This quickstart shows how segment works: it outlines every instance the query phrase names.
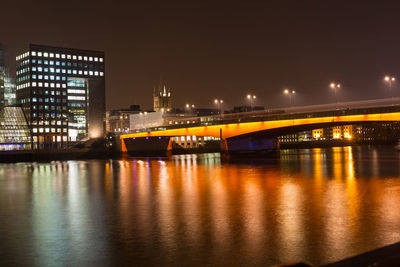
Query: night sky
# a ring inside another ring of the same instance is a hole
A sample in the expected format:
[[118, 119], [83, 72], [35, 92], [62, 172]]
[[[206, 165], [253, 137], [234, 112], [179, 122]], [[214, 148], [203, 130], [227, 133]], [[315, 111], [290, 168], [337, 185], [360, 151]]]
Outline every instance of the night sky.
[[94, 1], [82, 1], [2, 1], [0, 41], [9, 47], [11, 70], [15, 71], [15, 50], [31, 43], [85, 49], [103, 50], [106, 54], [106, 83], [107, 109], [121, 108], [138, 103], [144, 108], [150, 108], [152, 104], [152, 88], [162, 78], [173, 91], [173, 106], [182, 108], [185, 103], [192, 103], [199, 107], [213, 107], [213, 98], [223, 98], [226, 108], [246, 103], [245, 96], [248, 92], [257, 95], [257, 104], [272, 107], [288, 105], [288, 100], [281, 91], [287, 87], [296, 91], [296, 105], [334, 102], [334, 94], [328, 87], [331, 80], [344, 84], [338, 95], [340, 101], [389, 97], [382, 78], [386, 73], [399, 78], [399, 86], [393, 90], [395, 96], [400, 96], [400, 4], [395, 1], [283, 1]]

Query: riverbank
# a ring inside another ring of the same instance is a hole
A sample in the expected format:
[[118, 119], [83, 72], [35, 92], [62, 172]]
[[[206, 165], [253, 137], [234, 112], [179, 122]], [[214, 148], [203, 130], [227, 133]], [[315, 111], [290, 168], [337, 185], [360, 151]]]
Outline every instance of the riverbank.
[[100, 159], [117, 158], [121, 155], [114, 153], [112, 153], [103, 149], [99, 150], [77, 149], [71, 149], [67, 150], [49, 150], [27, 151], [8, 151], [0, 152], [0, 162], [4, 163], [17, 162], [43, 161], [64, 160], [72, 160], [95, 159]]

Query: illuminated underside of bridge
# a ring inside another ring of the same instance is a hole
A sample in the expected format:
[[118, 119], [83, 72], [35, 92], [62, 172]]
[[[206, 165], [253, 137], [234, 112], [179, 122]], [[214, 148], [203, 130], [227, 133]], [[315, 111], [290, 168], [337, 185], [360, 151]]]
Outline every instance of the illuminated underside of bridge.
[[126, 134], [120, 136], [121, 140], [121, 150], [126, 151], [124, 139], [130, 138], [174, 136], [208, 136], [219, 137], [224, 140], [231, 138], [239, 138], [242, 136], [246, 136], [257, 135], [261, 133], [268, 136], [268, 132], [272, 133], [275, 132], [277, 137], [283, 134], [279, 129], [286, 129], [285, 134], [298, 131], [299, 129], [316, 128], [327, 126], [372, 122], [389, 122], [400, 121], [400, 112], [386, 112], [365, 114], [330, 116], [326, 116], [307, 118], [294, 118], [288, 119], [266, 120], [248, 122], [224, 123], [211, 125], [176, 128], [167, 128], [164, 130], [159, 130]]

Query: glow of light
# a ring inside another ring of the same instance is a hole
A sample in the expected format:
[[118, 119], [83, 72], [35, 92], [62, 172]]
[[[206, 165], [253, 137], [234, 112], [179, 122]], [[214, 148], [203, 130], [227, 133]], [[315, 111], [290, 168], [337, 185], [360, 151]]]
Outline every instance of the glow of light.
[[353, 137], [348, 133], [345, 133], [344, 136], [345, 138], [350, 139]]

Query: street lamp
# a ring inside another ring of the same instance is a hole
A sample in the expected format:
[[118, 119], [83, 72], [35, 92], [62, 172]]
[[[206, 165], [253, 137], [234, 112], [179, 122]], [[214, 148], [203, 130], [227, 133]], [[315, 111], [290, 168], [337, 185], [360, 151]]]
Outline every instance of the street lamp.
[[393, 105], [393, 98], [392, 87], [392, 83], [395, 82], [396, 79], [393, 77], [389, 76], [385, 76], [384, 79], [385, 82], [388, 83], [389, 87], [389, 92], [391, 97], [391, 101]]
[[247, 98], [250, 102], [250, 104], [251, 112], [253, 109], [253, 100], [257, 99], [256, 98], [256, 95], [253, 95], [249, 94], [248, 93]]
[[195, 107], [195, 105], [193, 104], [186, 104], [186, 108], [190, 111], [192, 112]]
[[220, 114], [222, 118], [222, 108], [223, 100], [221, 99], [215, 99], [214, 102], [220, 110]]
[[[293, 101], [293, 106], [294, 104], [294, 100], [295, 94], [296, 92], [294, 90], [284, 89], [284, 94], [289, 96], [289, 104], [291, 107]], [[293, 96], [293, 100], [292, 102], [292, 98]]]
[[341, 88], [341, 84], [332, 82], [330, 84], [330, 88], [334, 90], [335, 97], [336, 103], [337, 108], [338, 106], [337, 90], [339, 88]]

